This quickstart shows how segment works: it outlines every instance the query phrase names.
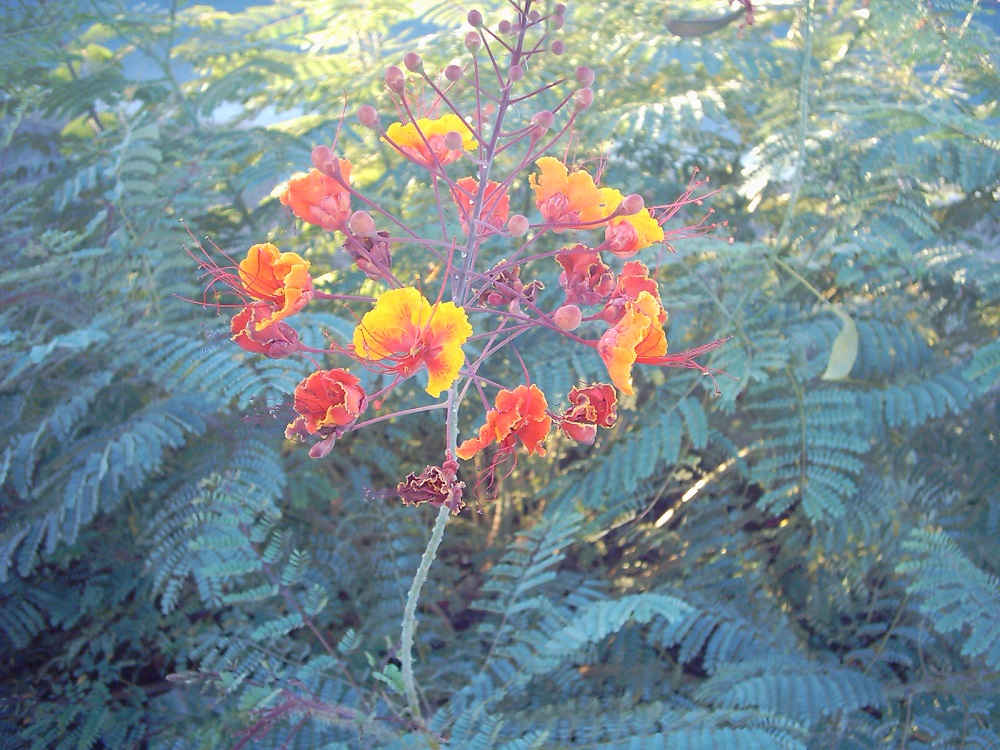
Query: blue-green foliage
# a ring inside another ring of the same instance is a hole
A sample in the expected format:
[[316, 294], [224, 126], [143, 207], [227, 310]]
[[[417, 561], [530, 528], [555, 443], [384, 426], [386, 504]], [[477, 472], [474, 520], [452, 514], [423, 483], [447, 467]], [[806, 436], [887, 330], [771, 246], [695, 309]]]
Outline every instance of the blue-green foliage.
[[[638, 255], [660, 280], [671, 353], [731, 335], [697, 370], [635, 367], [635, 396], [620, 395], [618, 424], [584, 447], [553, 431], [545, 458], [522, 456], [498, 489], [463, 463], [468, 509], [451, 521], [421, 597], [414, 654], [423, 718], [409, 716], [399, 690], [399, 628], [407, 593], [428, 536], [432, 513], [400, 505], [392, 489], [407, 473], [442, 460], [441, 412], [425, 412], [346, 436], [322, 462], [281, 439], [294, 386], [315, 367], [345, 364], [334, 351], [315, 361], [249, 356], [228, 341], [232, 299], [210, 283], [253, 243], [269, 240], [310, 258], [320, 290], [370, 296], [376, 289], [345, 261], [336, 236], [294, 222], [271, 195], [278, 181], [309, 166], [309, 149], [336, 138], [362, 188], [421, 232], [441, 233], [427, 180], [349, 115], [362, 102], [378, 103], [388, 124], [391, 107], [379, 81], [384, 67], [418, 47], [429, 70], [464, 56], [461, 3], [408, 0], [346, 8], [340, 0], [297, 0], [228, 14], [201, 4], [162, 10], [95, 0], [0, 7], [0, 206], [6, 247], [0, 277], [0, 671], [0, 745], [35, 748], [566, 748], [767, 749], [1000, 746], [1000, 587], [998, 427], [1000, 288], [995, 39], [987, 3], [769, 2], [750, 28], [732, 26], [698, 40], [672, 38], [661, 23], [684, 12], [661, 2], [570, 4], [563, 33], [569, 54], [526, 69], [526, 83], [573, 75], [571, 57], [597, 69], [599, 97], [573, 124], [579, 161], [607, 152], [603, 182], [663, 204], [685, 189], [695, 166], [721, 191], [670, 223], [726, 220], [735, 242], [696, 237]], [[558, 414], [570, 386], [608, 379], [597, 353], [536, 330], [490, 370], [499, 382], [521, 382], [521, 359]], [[316, 349], [347, 345], [364, 302], [348, 307], [314, 304], [294, 319], [304, 341]], [[846, 379], [822, 379], [841, 324], [831, 301], [857, 325], [857, 357]], [[416, 253], [394, 252], [398, 277], [432, 285]], [[539, 271], [542, 309], [561, 304], [557, 265]], [[533, 214], [532, 197], [522, 178], [511, 187], [512, 211]], [[462, 402], [463, 437], [482, 423], [477, 398]], [[392, 408], [427, 405], [426, 395], [403, 386]], [[549, 91], [517, 116], [559, 103]], [[499, 239], [483, 250], [493, 262], [509, 250]], [[595, 339], [604, 327], [591, 320], [577, 333]], [[198, 81], [177, 80], [185, 65], [197, 68]], [[386, 380], [359, 372], [371, 393]], [[481, 8], [492, 25], [504, 3]]]

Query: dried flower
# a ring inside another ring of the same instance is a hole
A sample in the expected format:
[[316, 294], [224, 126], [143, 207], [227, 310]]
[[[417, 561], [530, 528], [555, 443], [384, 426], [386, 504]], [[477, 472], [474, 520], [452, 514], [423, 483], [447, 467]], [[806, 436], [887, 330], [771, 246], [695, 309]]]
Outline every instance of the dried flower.
[[609, 296], [615, 288], [615, 279], [610, 267], [603, 263], [598, 252], [581, 244], [578, 244], [561, 252], [556, 256], [556, 260], [564, 269], [559, 278], [559, 283], [565, 292], [567, 304], [595, 305], [601, 302]]
[[492, 268], [488, 274], [493, 279], [492, 283], [487, 285], [481, 293], [487, 304], [494, 307], [512, 306], [515, 310], [521, 300], [533, 303], [540, 291], [544, 289], [544, 284], [538, 280], [534, 280], [525, 285], [520, 278], [521, 265], [511, 265], [505, 260], [501, 260]]
[[381, 280], [386, 278], [391, 267], [391, 252], [388, 231], [380, 230], [372, 236], [347, 236], [344, 246], [345, 251], [353, 258], [359, 269], [369, 278], [373, 280]]
[[397, 485], [397, 490], [404, 505], [416, 506], [426, 502], [435, 507], [445, 506], [456, 516], [465, 505], [463, 499], [464, 482], [456, 481], [458, 463], [449, 453], [442, 467], [428, 466], [419, 474], [413, 473], [408, 474], [405, 480]]

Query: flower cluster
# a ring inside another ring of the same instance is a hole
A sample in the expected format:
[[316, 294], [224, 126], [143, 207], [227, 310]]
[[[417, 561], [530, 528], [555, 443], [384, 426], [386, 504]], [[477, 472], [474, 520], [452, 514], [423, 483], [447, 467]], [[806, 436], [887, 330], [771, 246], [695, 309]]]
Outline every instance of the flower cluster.
[[[654, 269], [633, 256], [648, 250], [671, 249], [667, 239], [712, 229], [702, 221], [692, 229], [664, 229], [682, 206], [699, 202], [697, 182], [675, 203], [648, 207], [641, 196], [601, 184], [601, 174], [548, 154], [593, 101], [593, 71], [580, 67], [573, 76], [515, 96], [512, 92], [532, 57], [563, 52], [561, 41], [552, 38], [562, 23], [562, 5], [547, 15], [521, 8], [516, 21], [487, 32], [480, 13], [470, 12], [466, 46], [471, 56], [467, 66], [449, 65], [440, 78], [429, 75], [415, 52], [404, 57], [404, 68], [389, 66], [384, 77], [399, 119], [383, 129], [379, 112], [371, 105], [360, 106], [357, 119], [411, 167], [441, 207], [440, 237], [424, 237], [352, 185], [353, 164], [326, 145], [313, 150], [311, 171], [291, 177], [277, 196], [297, 219], [343, 238], [344, 253], [381, 291], [369, 298], [314, 287], [309, 261], [266, 242], [252, 246], [234, 274], [212, 271], [242, 298], [230, 326], [232, 341], [248, 352], [274, 358], [299, 354], [310, 358], [317, 368], [294, 389], [295, 420], [285, 430], [287, 438], [314, 441], [309, 455], [323, 457], [345, 433], [398, 414], [441, 409], [445, 412], [444, 463], [409, 474], [396, 490], [406, 505], [428, 503], [457, 513], [465, 506], [458, 462], [486, 455], [487, 471], [519, 451], [544, 456], [553, 427], [568, 441], [591, 446], [601, 430], [615, 427], [620, 393], [634, 395], [636, 365], [679, 366], [714, 372], [693, 359], [722, 342], [670, 355], [665, 329], [668, 319]], [[536, 327], [573, 345], [592, 348], [604, 363], [607, 381], [571, 388], [564, 409], [553, 408], [543, 391], [529, 379], [509, 389], [489, 378], [484, 362]], [[305, 346], [289, 319], [316, 302], [345, 307], [356, 322], [351, 342], [320, 350]], [[370, 405], [380, 413], [394, 390], [415, 375], [433, 403], [357, 421]], [[403, 283], [393, 272], [393, 254], [406, 253], [408, 262], [426, 253], [428, 272], [418, 285]], [[477, 434], [459, 443], [459, 407], [476, 395], [486, 413]], [[532, 96], [557, 88], [569, 89], [557, 107], [535, 111], [518, 127], [507, 122], [529, 108]], [[511, 214], [512, 193], [527, 178], [527, 188], [515, 205], [530, 197], [538, 216]], [[562, 301], [549, 307], [538, 274], [557, 275]], [[464, 109], [458, 96], [464, 81], [475, 105]], [[342, 358], [349, 367], [326, 368], [327, 357]], [[489, 91], [489, 81], [501, 81], [500, 92]]]

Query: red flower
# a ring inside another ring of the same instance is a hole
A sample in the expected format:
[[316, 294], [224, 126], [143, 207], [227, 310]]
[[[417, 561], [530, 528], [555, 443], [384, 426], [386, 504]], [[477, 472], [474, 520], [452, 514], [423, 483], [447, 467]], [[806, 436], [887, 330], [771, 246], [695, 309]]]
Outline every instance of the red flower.
[[294, 393], [294, 407], [299, 416], [286, 428], [285, 435], [287, 439], [304, 439], [312, 435], [321, 436], [322, 440], [310, 449], [310, 457], [322, 457], [329, 453], [336, 439], [343, 435], [365, 409], [367, 405], [367, 396], [358, 379], [345, 369], [319, 370], [311, 374], [296, 387]]
[[617, 397], [614, 389], [609, 383], [599, 383], [583, 388], [573, 387], [567, 395], [571, 405], [559, 418], [559, 425], [567, 436], [576, 441], [589, 445], [595, 441], [598, 426], [608, 428], [613, 426], [617, 418]]
[[257, 330], [257, 324], [268, 319], [273, 315], [273, 311], [268, 305], [247, 305], [232, 318], [231, 325], [232, 340], [245, 350], [254, 353], [262, 354], [271, 358], [283, 358], [297, 351], [299, 338], [296, 331], [284, 322], [276, 322], [266, 323], [262, 329]]
[[636, 302], [642, 292], [648, 292], [661, 306], [661, 311], [659, 315], [659, 323], [665, 323], [667, 315], [662, 306], [658, 285], [655, 279], [650, 278], [648, 268], [641, 261], [631, 261], [624, 264], [611, 297], [598, 317], [612, 324], [618, 323], [624, 317], [627, 302]]
[[466, 505], [462, 499], [465, 483], [456, 481], [458, 463], [449, 453], [442, 467], [428, 466], [420, 474], [410, 473], [403, 482], [398, 483], [397, 490], [404, 504], [414, 506], [426, 502], [435, 507], [447, 506], [454, 516]]
[[[290, 179], [279, 196], [280, 203], [289, 207], [296, 216], [304, 221], [320, 226], [329, 231], [339, 230], [344, 231], [351, 213], [350, 193], [343, 184], [314, 168], [307, 173], [294, 176]], [[340, 172], [346, 184], [349, 179], [352, 165], [347, 159], [339, 159]]]
[[455, 452], [460, 459], [467, 460], [493, 442], [497, 443], [502, 454], [513, 452], [518, 439], [530, 453], [545, 455], [545, 451], [541, 444], [548, 434], [552, 421], [546, 412], [547, 404], [544, 394], [534, 385], [526, 386], [522, 385], [513, 390], [502, 390], [496, 395], [495, 408], [487, 411], [486, 420], [477, 437], [464, 441]]
[[564, 269], [559, 278], [559, 283], [566, 294], [566, 304], [594, 305], [599, 303], [610, 295], [615, 287], [614, 276], [610, 268], [602, 261], [598, 252], [581, 244], [577, 244], [559, 253], [555, 258]]
[[[488, 181], [479, 215], [478, 221], [498, 230], [503, 227], [508, 218], [510, 198], [505, 187], [494, 181]], [[474, 200], [479, 188], [479, 183], [473, 177], [467, 177], [457, 180], [451, 191], [453, 199], [458, 207], [460, 224], [466, 233], [470, 232], [469, 219], [472, 215], [474, 206]]]

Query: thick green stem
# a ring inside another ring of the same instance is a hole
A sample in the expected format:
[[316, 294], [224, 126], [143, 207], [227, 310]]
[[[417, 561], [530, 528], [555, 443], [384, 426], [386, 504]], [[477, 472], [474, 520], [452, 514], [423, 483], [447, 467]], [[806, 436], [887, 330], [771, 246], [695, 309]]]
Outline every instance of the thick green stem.
[[424, 552], [419, 566], [410, 588], [404, 610], [401, 641], [401, 669], [405, 694], [413, 718], [419, 718], [421, 714], [417, 692], [413, 674], [413, 659], [412, 652], [416, 627], [416, 610], [421, 590], [443, 538], [446, 525], [451, 514], [447, 506], [442, 506], [436, 519], [429, 542]]
[[[450, 509], [446, 506], [442, 506], [435, 521], [430, 538], [424, 552], [408, 593], [404, 609], [400, 649], [401, 672], [407, 703], [413, 718], [421, 717], [420, 705], [413, 673], [413, 647], [416, 628], [416, 611], [421, 591], [444, 535], [445, 528], [450, 516]], [[446, 429], [448, 451], [450, 455], [454, 456], [457, 439], [457, 414], [458, 408], [457, 385], [453, 385], [448, 391]]]

